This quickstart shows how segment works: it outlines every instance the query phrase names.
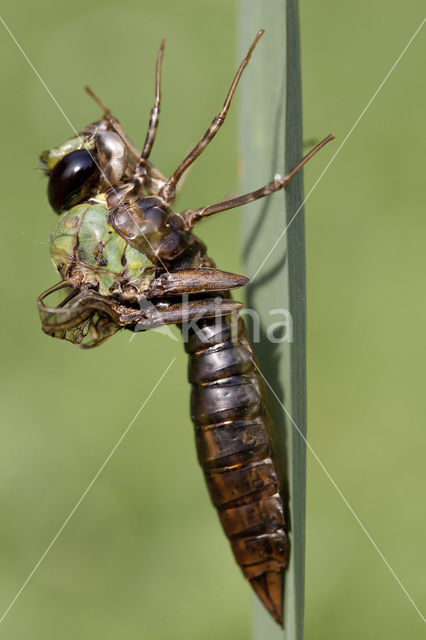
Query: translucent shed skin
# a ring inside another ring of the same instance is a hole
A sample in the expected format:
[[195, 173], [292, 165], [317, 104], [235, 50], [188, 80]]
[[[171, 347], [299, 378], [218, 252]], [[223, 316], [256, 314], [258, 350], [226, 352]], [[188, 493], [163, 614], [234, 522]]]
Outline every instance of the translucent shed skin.
[[[51, 256], [63, 280], [40, 296], [38, 303], [43, 329], [49, 335], [65, 339], [84, 347], [96, 347], [121, 328], [143, 330], [167, 324], [178, 324], [185, 332], [184, 345], [189, 357], [189, 380], [191, 384], [191, 415], [195, 430], [198, 457], [214, 505], [237, 562], [264, 605], [278, 623], [283, 625], [283, 569], [287, 566], [289, 550], [284, 505], [285, 469], [279, 468], [274, 431], [262, 382], [238, 309], [242, 306], [231, 299], [229, 290], [247, 284], [248, 278], [216, 269], [203, 242], [192, 233], [193, 226], [204, 217], [251, 202], [285, 187], [298, 170], [325, 144], [334, 137], [330, 135], [321, 142], [286, 175], [251, 193], [210, 206], [174, 213], [171, 208], [180, 178], [216, 134], [224, 120], [239, 79], [264, 31], [260, 31], [238, 70], [222, 109], [199, 142], [168, 179], [148, 160], [154, 141], [160, 114], [160, 80], [164, 41], [157, 57], [155, 101], [142, 154], [127, 137], [118, 121], [95, 95], [88, 90], [105, 112], [103, 118], [60, 146], [42, 154], [41, 160], [49, 177], [49, 201], [60, 217], [51, 237]], [[45, 299], [62, 288], [69, 294], [56, 306], [45, 306]]]

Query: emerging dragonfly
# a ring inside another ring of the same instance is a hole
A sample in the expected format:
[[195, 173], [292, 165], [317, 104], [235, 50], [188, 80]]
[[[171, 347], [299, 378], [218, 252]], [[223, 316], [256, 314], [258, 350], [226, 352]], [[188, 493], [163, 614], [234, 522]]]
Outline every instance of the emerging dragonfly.
[[[283, 569], [288, 563], [288, 545], [282, 493], [284, 470], [279, 471], [276, 464], [274, 431], [252, 349], [246, 338], [243, 322], [239, 317], [237, 335], [233, 335], [230, 319], [242, 306], [230, 298], [229, 290], [249, 283], [246, 277], [216, 269], [203, 242], [192, 233], [193, 226], [203, 218], [259, 199], [283, 188], [312, 156], [335, 136], [330, 135], [317, 145], [287, 174], [248, 194], [205, 207], [174, 213], [171, 208], [181, 176], [208, 145], [223, 123], [239, 80], [264, 30], [260, 30], [235, 76], [222, 108], [201, 139], [168, 179], [149, 161], [159, 121], [161, 67], [164, 49], [164, 39], [157, 56], [155, 94], [147, 136], [141, 153], [130, 141], [118, 121], [90, 89], [86, 89], [103, 110], [103, 117], [60, 146], [44, 152], [40, 157], [49, 178], [48, 198], [59, 219], [51, 235], [51, 256], [62, 278], [60, 282], [43, 293], [38, 300], [43, 329], [49, 335], [66, 339], [83, 347], [96, 347], [121, 328], [142, 330], [167, 324], [190, 325], [185, 348], [189, 356], [189, 380], [192, 385], [191, 414], [195, 429], [198, 455], [212, 499], [238, 564], [265, 606], [278, 623], [283, 624]], [[63, 288], [66, 295], [57, 306], [46, 306], [45, 299]]]

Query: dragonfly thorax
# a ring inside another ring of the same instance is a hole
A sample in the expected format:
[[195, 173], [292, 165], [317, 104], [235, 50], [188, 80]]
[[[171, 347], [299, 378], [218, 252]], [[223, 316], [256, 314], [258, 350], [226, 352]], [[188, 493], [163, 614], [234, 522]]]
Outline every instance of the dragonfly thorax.
[[147, 256], [128, 244], [108, 222], [108, 210], [105, 205], [94, 201], [75, 206], [61, 215], [51, 235], [51, 257], [56, 267], [64, 280], [68, 281], [75, 287], [85, 286], [94, 289], [106, 297], [114, 296], [119, 299], [136, 300], [149, 286], [155, 276], [155, 268]]

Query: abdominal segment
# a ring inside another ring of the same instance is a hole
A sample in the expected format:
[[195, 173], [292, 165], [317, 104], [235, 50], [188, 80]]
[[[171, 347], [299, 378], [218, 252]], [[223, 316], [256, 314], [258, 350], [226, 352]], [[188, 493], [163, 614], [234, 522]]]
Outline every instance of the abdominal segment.
[[185, 348], [189, 354], [189, 379], [192, 384], [191, 415], [195, 427], [196, 443], [199, 461], [203, 469], [211, 498], [217, 510], [223, 528], [230, 541], [235, 558], [246, 577], [267, 609], [279, 623], [283, 624], [282, 597], [283, 584], [282, 569], [287, 566], [288, 546], [280, 482], [274, 461], [269, 412], [255, 365], [253, 352], [245, 336], [245, 330], [241, 319], [237, 339], [232, 340], [229, 321], [225, 318], [200, 321], [198, 331], [191, 332]]

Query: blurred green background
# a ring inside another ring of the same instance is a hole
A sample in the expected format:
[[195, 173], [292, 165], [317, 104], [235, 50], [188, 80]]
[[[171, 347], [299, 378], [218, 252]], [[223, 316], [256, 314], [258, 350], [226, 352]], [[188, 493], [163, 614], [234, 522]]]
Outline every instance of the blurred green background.
[[[48, 638], [241, 639], [250, 637], [250, 590], [239, 573], [209, 501], [197, 463], [188, 408], [189, 392], [182, 344], [156, 332], [138, 335], [130, 342], [126, 331], [90, 353], [47, 337], [41, 331], [35, 304], [37, 295], [57, 280], [49, 259], [48, 235], [56, 219], [46, 202], [44, 177], [36, 165], [39, 152], [70, 137], [70, 127], [4, 28], [0, 30], [2, 108], [2, 250], [0, 506], [0, 611], [5, 610], [172, 358], [177, 360], [0, 627], [1, 639]], [[426, 94], [424, 84], [425, 34], [422, 30], [307, 203], [308, 353], [308, 439], [420, 608], [425, 600], [424, 566], [425, 316], [424, 114]], [[236, 66], [236, 7], [232, 1], [126, 2], [4, 2], [2, 16], [76, 129], [99, 117], [99, 111], [81, 90], [89, 83], [110, 106], [137, 143], [143, 140], [153, 93], [154, 62], [161, 36], [166, 36], [162, 118], [153, 160], [167, 175], [204, 130], [219, 107]], [[422, 621], [314, 459], [308, 455], [306, 639], [421, 638]], [[424, 3], [418, 0], [405, 3], [362, 0], [358, 3], [305, 0], [301, 8], [301, 20], [305, 139], [318, 138], [332, 130], [341, 142], [423, 18]], [[221, 133], [192, 170], [177, 203], [181, 209], [213, 202], [238, 189], [235, 107]], [[239, 212], [206, 221], [199, 231], [221, 269], [239, 270]], [[335, 142], [305, 172], [306, 194], [337, 147]], [[271, 179], [265, 174], [253, 188]]]

